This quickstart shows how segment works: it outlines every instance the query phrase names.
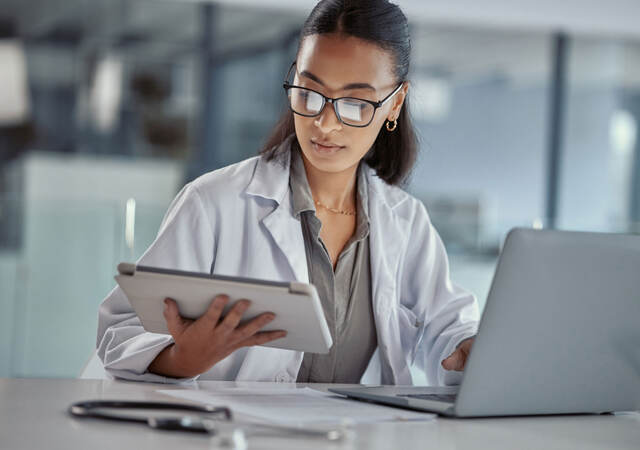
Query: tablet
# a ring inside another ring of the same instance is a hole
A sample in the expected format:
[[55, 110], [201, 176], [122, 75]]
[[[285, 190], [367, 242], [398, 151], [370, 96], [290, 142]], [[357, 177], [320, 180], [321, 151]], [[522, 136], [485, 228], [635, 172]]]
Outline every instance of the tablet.
[[273, 312], [277, 317], [260, 331], [287, 330], [287, 336], [270, 342], [263, 346], [315, 353], [327, 354], [332, 345], [332, 340], [315, 287], [310, 284], [294, 282], [280, 282], [234, 277], [165, 269], [125, 263], [118, 264], [118, 274], [115, 279], [124, 292], [146, 331], [156, 333], [169, 334], [163, 314], [164, 298], [171, 298], [176, 301], [182, 318], [196, 319], [205, 313], [215, 296], [222, 294], [228, 295], [230, 300], [223, 311], [224, 316], [238, 299], [248, 299], [252, 304], [242, 317], [243, 321], [249, 320], [265, 312]]

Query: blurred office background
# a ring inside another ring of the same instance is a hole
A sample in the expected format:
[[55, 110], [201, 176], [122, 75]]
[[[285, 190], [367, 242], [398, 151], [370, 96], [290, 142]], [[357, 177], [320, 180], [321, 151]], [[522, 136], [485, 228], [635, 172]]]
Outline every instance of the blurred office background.
[[[152, 241], [168, 204], [184, 183], [205, 172], [255, 155], [285, 105], [281, 81], [295, 53], [298, 32], [314, 1], [291, 0], [201, 2], [160, 0], [0, 0], [0, 377], [76, 377], [94, 348], [98, 305], [113, 286], [117, 262], [135, 260]], [[398, 0], [411, 20], [413, 46], [411, 104], [421, 140], [421, 157], [407, 189], [425, 203], [449, 250], [454, 280], [474, 292], [483, 307], [502, 240], [512, 226], [640, 233], [640, 26], [640, 2], [629, 0], [520, 1], [496, 0], [448, 2], [444, 0]]]

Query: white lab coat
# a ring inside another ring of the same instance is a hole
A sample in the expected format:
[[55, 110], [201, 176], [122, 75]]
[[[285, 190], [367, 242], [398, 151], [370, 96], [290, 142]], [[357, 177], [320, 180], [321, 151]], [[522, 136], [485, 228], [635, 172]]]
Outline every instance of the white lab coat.
[[[410, 368], [414, 364], [425, 371], [430, 384], [459, 384], [461, 373], [444, 371], [440, 363], [460, 342], [476, 333], [479, 310], [474, 296], [455, 286], [450, 282], [448, 262], [444, 247], [421, 202], [400, 189], [387, 184], [368, 169], [370, 233], [371, 290], [378, 346], [360, 382], [405, 385], [413, 384]], [[308, 268], [300, 222], [293, 214], [289, 183], [289, 161], [267, 161], [261, 157], [254, 158], [205, 174], [184, 187], [171, 204], [155, 240], [140, 259], [139, 264], [191, 271], [285, 281], [308, 282]], [[108, 374], [118, 378], [159, 382], [178, 382], [192, 379], [174, 379], [150, 373], [146, 369], [159, 352], [173, 341], [171, 336], [145, 332], [120, 288], [116, 287], [105, 299], [99, 309], [97, 352]], [[303, 356], [302, 352], [262, 347], [250, 347], [237, 350], [198, 378], [204, 380], [295, 381]]]

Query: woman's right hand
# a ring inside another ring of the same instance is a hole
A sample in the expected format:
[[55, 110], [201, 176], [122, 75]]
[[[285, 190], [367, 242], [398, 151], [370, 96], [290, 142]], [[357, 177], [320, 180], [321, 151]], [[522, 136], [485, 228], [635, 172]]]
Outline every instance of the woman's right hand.
[[259, 331], [276, 317], [273, 313], [264, 313], [245, 323], [240, 323], [243, 313], [249, 308], [250, 300], [238, 300], [221, 321], [221, 314], [229, 299], [227, 295], [218, 295], [213, 300], [206, 312], [196, 320], [185, 319], [180, 316], [176, 302], [170, 298], [165, 299], [164, 315], [169, 331], [176, 342], [161, 351], [149, 366], [148, 370], [154, 373], [178, 378], [193, 377], [207, 371], [215, 364], [239, 348], [247, 346], [260, 345], [286, 336], [286, 331], [281, 330], [264, 332]]

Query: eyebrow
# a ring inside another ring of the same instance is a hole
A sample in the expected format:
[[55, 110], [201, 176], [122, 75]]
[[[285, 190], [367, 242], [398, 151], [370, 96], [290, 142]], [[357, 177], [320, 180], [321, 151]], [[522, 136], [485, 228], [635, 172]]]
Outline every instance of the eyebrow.
[[[367, 83], [351, 83], [343, 86], [340, 90], [367, 89], [375, 91], [377, 90], [371, 85]], [[306, 77], [323, 86], [325, 85], [318, 77], [306, 70], [301, 72], [300, 71], [300, 75]]]

